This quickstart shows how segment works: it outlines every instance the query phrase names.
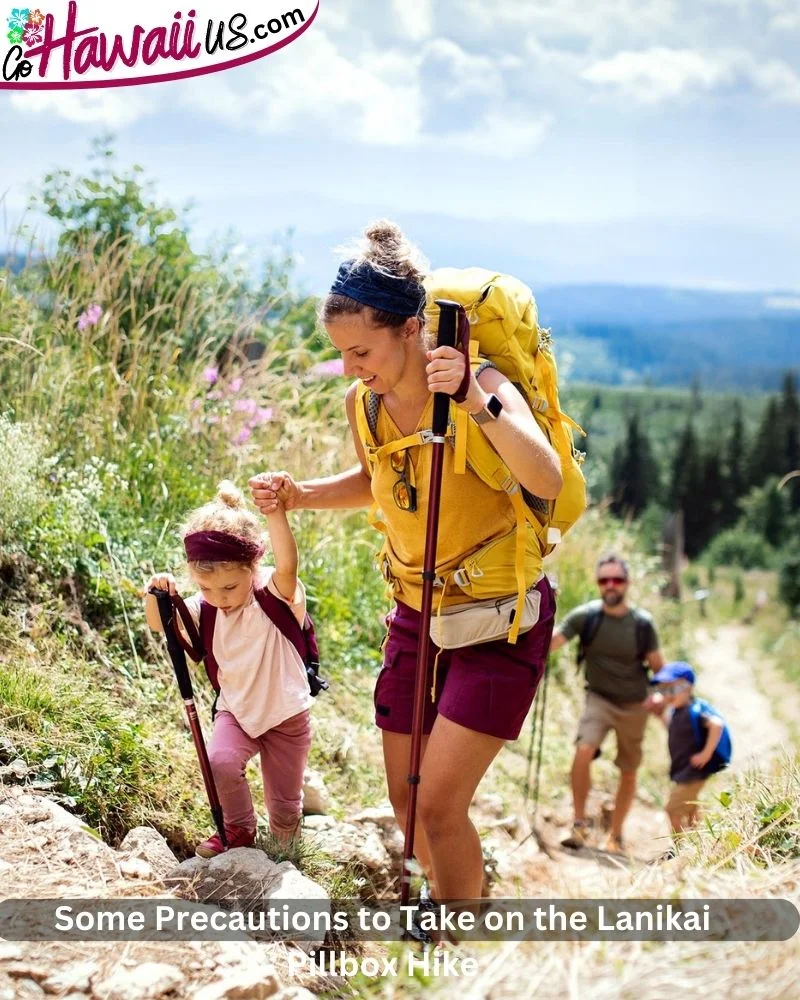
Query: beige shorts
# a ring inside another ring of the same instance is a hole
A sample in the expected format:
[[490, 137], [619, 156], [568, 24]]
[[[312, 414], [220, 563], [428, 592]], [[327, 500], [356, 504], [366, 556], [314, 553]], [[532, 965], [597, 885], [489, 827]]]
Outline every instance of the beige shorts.
[[706, 779], [681, 783], [674, 782], [671, 786], [670, 796], [666, 806], [666, 810], [670, 815], [678, 814], [684, 818], [696, 810], [698, 800]]
[[600, 747], [609, 731], [614, 730], [617, 740], [617, 753], [615, 764], [621, 771], [634, 771], [640, 766], [642, 755], [642, 743], [648, 716], [644, 702], [638, 702], [617, 704], [591, 691], [587, 691], [584, 711], [579, 723], [576, 743]]

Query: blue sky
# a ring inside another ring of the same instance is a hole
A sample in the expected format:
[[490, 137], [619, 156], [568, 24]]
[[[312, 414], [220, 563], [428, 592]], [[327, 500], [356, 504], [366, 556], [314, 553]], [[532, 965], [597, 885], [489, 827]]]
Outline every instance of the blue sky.
[[16, 220], [37, 178], [53, 166], [80, 167], [92, 136], [111, 128], [123, 163], [140, 162], [158, 182], [161, 195], [177, 205], [193, 199], [192, 219], [199, 240], [232, 226], [246, 247], [261, 250], [286, 226], [294, 226], [300, 280], [317, 291], [334, 265], [329, 249], [381, 213], [398, 219], [436, 263], [477, 263], [516, 271], [533, 283], [609, 281], [724, 287], [800, 288], [800, 4], [795, 0], [351, 0], [322, 0], [317, 20], [297, 42], [249, 66], [187, 81], [113, 90], [64, 93], [0, 93], [0, 187], [9, 221]]

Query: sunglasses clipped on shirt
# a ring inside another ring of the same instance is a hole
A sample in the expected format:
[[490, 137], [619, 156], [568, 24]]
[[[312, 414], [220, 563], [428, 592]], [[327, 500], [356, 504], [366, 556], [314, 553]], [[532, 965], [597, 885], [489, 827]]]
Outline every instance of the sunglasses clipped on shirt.
[[627, 578], [619, 576], [609, 576], [596, 579], [598, 584], [598, 585], [602, 587], [611, 585], [620, 586], [627, 583]]
[[401, 510], [414, 513], [417, 509], [417, 493], [413, 466], [406, 448], [390, 454], [390, 460], [393, 471], [399, 476], [393, 487], [393, 496], [396, 506]]

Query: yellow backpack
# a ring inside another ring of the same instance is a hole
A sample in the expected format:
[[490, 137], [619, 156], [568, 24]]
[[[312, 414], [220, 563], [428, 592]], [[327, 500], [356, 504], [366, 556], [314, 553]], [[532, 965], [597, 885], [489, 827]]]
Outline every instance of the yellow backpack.
[[[479, 268], [442, 268], [433, 272], [425, 283], [427, 295], [426, 325], [435, 334], [438, 329], [439, 309], [434, 300], [447, 299], [463, 305], [470, 323], [471, 364], [474, 372], [484, 360], [489, 361], [519, 389], [560, 459], [564, 485], [557, 499], [546, 501], [524, 492], [479, 427], [464, 410], [451, 403], [448, 438], [454, 449], [454, 472], [463, 473], [468, 465], [489, 487], [506, 492], [515, 511], [516, 527], [501, 545], [496, 540], [470, 557], [454, 576], [458, 586], [473, 598], [517, 591], [518, 600], [509, 642], [516, 641], [526, 591], [536, 580], [529, 577], [586, 509], [586, 489], [581, 467], [584, 456], [574, 448], [572, 430], [583, 430], [560, 409], [556, 363], [550, 348], [549, 334], [539, 328], [535, 301], [531, 290], [516, 278]], [[356, 400], [356, 419], [369, 467], [392, 451], [425, 442], [425, 432], [380, 447], [374, 437], [376, 419], [375, 394], [359, 382]]]

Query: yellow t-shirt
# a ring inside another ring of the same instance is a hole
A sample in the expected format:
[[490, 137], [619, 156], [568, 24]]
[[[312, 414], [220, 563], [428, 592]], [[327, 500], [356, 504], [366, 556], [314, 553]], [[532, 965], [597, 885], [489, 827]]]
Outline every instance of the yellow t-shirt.
[[[464, 559], [491, 541], [509, 533], [516, 523], [512, 505], [504, 492], [492, 489], [468, 468], [464, 474], [454, 473], [454, 449], [446, 443], [444, 453], [436, 568], [437, 575], [445, 577], [460, 567]], [[392, 493], [399, 476], [388, 459], [383, 459], [374, 466], [371, 481], [372, 494], [379, 508], [378, 519], [386, 525], [388, 554], [395, 598], [416, 609], [420, 610], [432, 453], [431, 444], [408, 448], [408, 457], [412, 465], [417, 494], [417, 509], [414, 513], [398, 508]], [[381, 445], [404, 437], [384, 407], [380, 405], [375, 438]], [[451, 580], [446, 587], [441, 607], [464, 603], [471, 599]], [[432, 425], [432, 395], [421, 416], [416, 431]], [[441, 590], [437, 589], [434, 598], [434, 609], [438, 607]], [[398, 468], [401, 460], [394, 459]]]

